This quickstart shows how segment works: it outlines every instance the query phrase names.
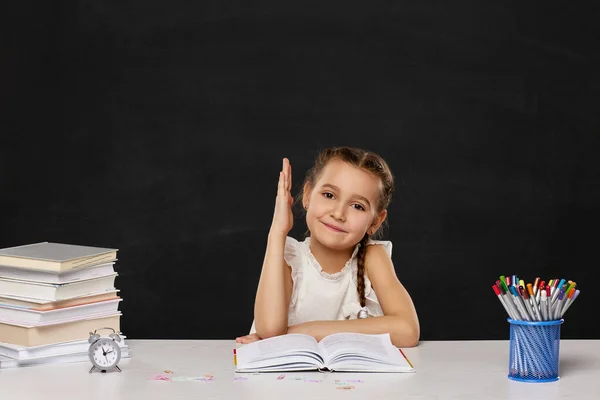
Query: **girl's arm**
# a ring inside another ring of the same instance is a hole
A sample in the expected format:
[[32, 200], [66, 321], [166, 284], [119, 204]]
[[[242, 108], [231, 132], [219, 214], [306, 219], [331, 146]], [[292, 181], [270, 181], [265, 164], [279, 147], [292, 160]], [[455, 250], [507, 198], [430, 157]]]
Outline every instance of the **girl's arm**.
[[365, 270], [371, 282], [385, 316], [362, 319], [329, 321], [314, 321], [288, 327], [288, 333], [304, 333], [312, 335], [318, 340], [330, 334], [341, 332], [352, 332], [372, 334], [383, 333], [389, 333], [393, 344], [399, 347], [412, 347], [418, 344], [420, 333], [419, 321], [412, 299], [397, 277], [391, 259], [383, 247], [379, 245], [368, 245], [365, 260]]
[[284, 253], [287, 234], [293, 227], [293, 216], [292, 209], [293, 199], [291, 195], [292, 179], [291, 166], [288, 159], [284, 157], [282, 165], [282, 170], [279, 175], [277, 194], [272, 224], [269, 233], [266, 251], [255, 300], [254, 312], [256, 332], [260, 338], [265, 338], [285, 334], [288, 326], [288, 308], [292, 291], [292, 286], [291, 270], [284, 260]]
[[261, 338], [268, 338], [274, 336], [285, 334], [287, 332], [288, 320], [288, 308], [293, 286], [292, 284], [291, 269], [284, 260], [284, 252], [286, 235], [270, 233], [268, 239], [267, 247], [256, 295], [254, 311], [256, 333]]

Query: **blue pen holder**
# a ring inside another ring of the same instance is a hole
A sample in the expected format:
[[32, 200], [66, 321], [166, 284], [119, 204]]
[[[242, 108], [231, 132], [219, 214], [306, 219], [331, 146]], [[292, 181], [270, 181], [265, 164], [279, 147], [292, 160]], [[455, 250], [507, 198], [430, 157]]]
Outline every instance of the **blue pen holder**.
[[558, 380], [560, 336], [560, 327], [564, 320], [545, 321], [533, 322], [509, 319], [510, 327], [510, 349], [508, 378], [515, 381], [539, 383], [544, 382], [550, 382]]

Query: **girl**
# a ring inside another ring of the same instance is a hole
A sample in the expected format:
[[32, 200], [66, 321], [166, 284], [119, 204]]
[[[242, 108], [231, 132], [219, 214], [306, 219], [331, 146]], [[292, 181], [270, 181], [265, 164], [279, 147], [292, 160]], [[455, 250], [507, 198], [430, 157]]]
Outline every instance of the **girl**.
[[325, 149], [319, 154], [312, 168], [308, 171], [300, 197], [305, 210], [309, 236], [301, 242], [287, 236], [293, 225], [291, 165], [285, 157], [279, 178], [275, 209], [255, 301], [255, 319], [249, 335], [236, 338], [237, 342], [246, 344], [260, 339], [288, 333], [306, 333], [319, 340], [335, 332], [389, 333], [394, 344], [399, 347], [416, 347], [420, 335], [418, 318], [411, 298], [397, 277], [391, 259], [392, 242], [371, 240], [385, 221], [394, 186], [393, 177], [387, 163], [378, 155], [361, 149], [345, 147]]

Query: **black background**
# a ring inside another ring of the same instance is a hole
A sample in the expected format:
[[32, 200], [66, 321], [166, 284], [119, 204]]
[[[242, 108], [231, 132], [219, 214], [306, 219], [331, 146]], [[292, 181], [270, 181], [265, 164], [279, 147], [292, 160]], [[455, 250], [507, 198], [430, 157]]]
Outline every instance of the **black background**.
[[[422, 340], [508, 339], [507, 316], [490, 288], [499, 275], [516, 274], [525, 279], [562, 277], [576, 281], [582, 294], [566, 315], [562, 338], [600, 338], [600, 328], [588, 320], [597, 311], [597, 229], [600, 223], [599, 101], [598, 9], [570, 3], [521, 1], [346, 1], [342, 2], [154, 1], [89, 0], [63, 3], [22, 1], [14, 4], [1, 46], [0, 81], [1, 132], [0, 172], [2, 223], [0, 247], [47, 241], [119, 248], [116, 286], [121, 290], [122, 330], [129, 338], [231, 338], [248, 332], [273, 207], [278, 173], [284, 156], [292, 161], [295, 194], [318, 149], [334, 145], [362, 146], [383, 155], [396, 175], [397, 191], [389, 210], [389, 227], [384, 238], [394, 241], [393, 260], [399, 277], [413, 297], [421, 322]], [[301, 238], [306, 227], [299, 215], [291, 235]]]

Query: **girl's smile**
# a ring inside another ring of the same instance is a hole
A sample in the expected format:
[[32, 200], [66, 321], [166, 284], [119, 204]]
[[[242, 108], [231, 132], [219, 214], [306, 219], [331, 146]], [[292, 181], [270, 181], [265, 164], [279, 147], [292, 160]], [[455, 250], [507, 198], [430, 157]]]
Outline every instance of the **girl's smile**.
[[335, 232], [341, 233], [345, 233], [347, 232], [340, 228], [339, 228], [334, 225], [331, 225], [327, 223], [323, 222], [322, 221], [323, 225], [324, 225], [330, 229]]

